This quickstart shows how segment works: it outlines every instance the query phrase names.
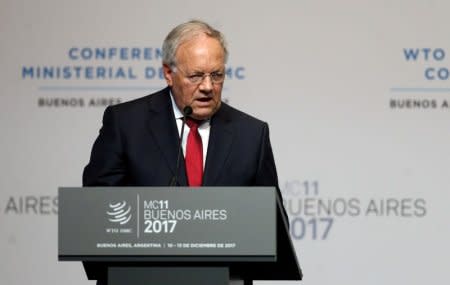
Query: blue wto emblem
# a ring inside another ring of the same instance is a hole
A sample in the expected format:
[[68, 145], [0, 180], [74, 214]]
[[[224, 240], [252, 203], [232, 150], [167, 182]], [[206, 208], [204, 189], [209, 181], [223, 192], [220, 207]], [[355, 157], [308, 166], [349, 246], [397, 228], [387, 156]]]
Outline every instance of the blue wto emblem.
[[128, 223], [130, 220], [132, 216], [131, 211], [131, 206], [127, 205], [128, 204], [124, 201], [115, 204], [109, 203], [109, 207], [111, 211], [107, 211], [108, 219], [111, 222], [115, 223], [119, 223], [120, 225], [124, 225]]

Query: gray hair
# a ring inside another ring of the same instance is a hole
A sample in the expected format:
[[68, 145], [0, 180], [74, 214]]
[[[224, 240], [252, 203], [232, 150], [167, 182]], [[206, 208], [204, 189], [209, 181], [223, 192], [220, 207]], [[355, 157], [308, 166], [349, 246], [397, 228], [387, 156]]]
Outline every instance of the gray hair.
[[174, 67], [176, 64], [176, 57], [175, 57], [178, 47], [185, 42], [188, 41], [201, 34], [205, 34], [208, 36], [218, 40], [222, 47], [224, 52], [224, 58], [226, 63], [228, 56], [228, 52], [225, 39], [222, 33], [215, 29], [205, 22], [198, 20], [193, 20], [181, 24], [176, 27], [168, 34], [163, 43], [162, 51], [163, 55], [162, 63]]

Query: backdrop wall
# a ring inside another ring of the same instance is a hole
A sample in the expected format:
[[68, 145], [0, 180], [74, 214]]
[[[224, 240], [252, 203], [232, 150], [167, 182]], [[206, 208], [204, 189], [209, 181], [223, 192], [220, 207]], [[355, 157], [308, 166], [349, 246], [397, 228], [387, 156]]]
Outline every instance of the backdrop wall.
[[450, 2], [442, 0], [355, 1], [271, 1], [260, 3], [253, 1], [133, 1], [1, 0], [0, 5], [0, 126], [1, 130], [0, 165], [0, 279], [2, 284], [89, 284], [79, 263], [57, 263], [57, 187], [62, 186], [80, 186], [82, 169], [88, 160], [92, 144], [98, 133], [105, 106], [146, 95], [165, 86], [160, 74], [160, 47], [165, 36], [175, 25], [193, 18], [204, 19], [225, 33], [229, 42], [230, 58], [223, 97], [232, 105], [268, 122], [286, 208], [290, 217], [292, 237], [305, 275], [303, 284], [440, 284], [447, 278], [450, 234], [448, 218], [450, 142], [449, 124], [450, 108], [450, 41], [448, 35]]

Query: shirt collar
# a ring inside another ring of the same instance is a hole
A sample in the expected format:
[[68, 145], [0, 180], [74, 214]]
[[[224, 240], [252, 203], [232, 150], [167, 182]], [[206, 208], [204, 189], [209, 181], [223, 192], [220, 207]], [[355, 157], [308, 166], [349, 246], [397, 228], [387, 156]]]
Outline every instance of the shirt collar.
[[173, 113], [176, 119], [184, 118], [183, 117], [183, 113], [181, 112], [176, 104], [171, 91], [170, 89], [170, 96], [172, 105]]
[[[181, 112], [176, 104], [172, 93], [170, 89], [170, 95], [172, 106], [173, 112], [175, 119], [182, 119], [183, 117], [183, 113]], [[210, 119], [206, 119], [208, 120], [204, 120], [204, 122], [200, 125], [203, 126], [209, 126]]]

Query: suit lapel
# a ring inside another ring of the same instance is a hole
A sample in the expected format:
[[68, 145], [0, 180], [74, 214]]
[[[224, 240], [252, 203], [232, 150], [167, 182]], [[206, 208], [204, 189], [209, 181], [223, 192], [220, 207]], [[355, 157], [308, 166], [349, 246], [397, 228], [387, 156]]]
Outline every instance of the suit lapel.
[[231, 121], [228, 115], [227, 107], [224, 103], [211, 120], [211, 128], [204, 174], [203, 181], [203, 185], [208, 186], [215, 185], [216, 180], [220, 174], [224, 164], [230, 152], [233, 140], [233, 131]]
[[[179, 138], [178, 131], [172, 109], [170, 97], [169, 88], [167, 88], [150, 97], [150, 114], [148, 122], [148, 128], [154, 140], [163, 154], [173, 176], [176, 171], [176, 164], [178, 152], [178, 142]], [[181, 155], [179, 173], [178, 179], [179, 185], [187, 185], [186, 178], [183, 155]], [[164, 166], [155, 166], [159, 168]], [[167, 181], [168, 185], [171, 181]]]

